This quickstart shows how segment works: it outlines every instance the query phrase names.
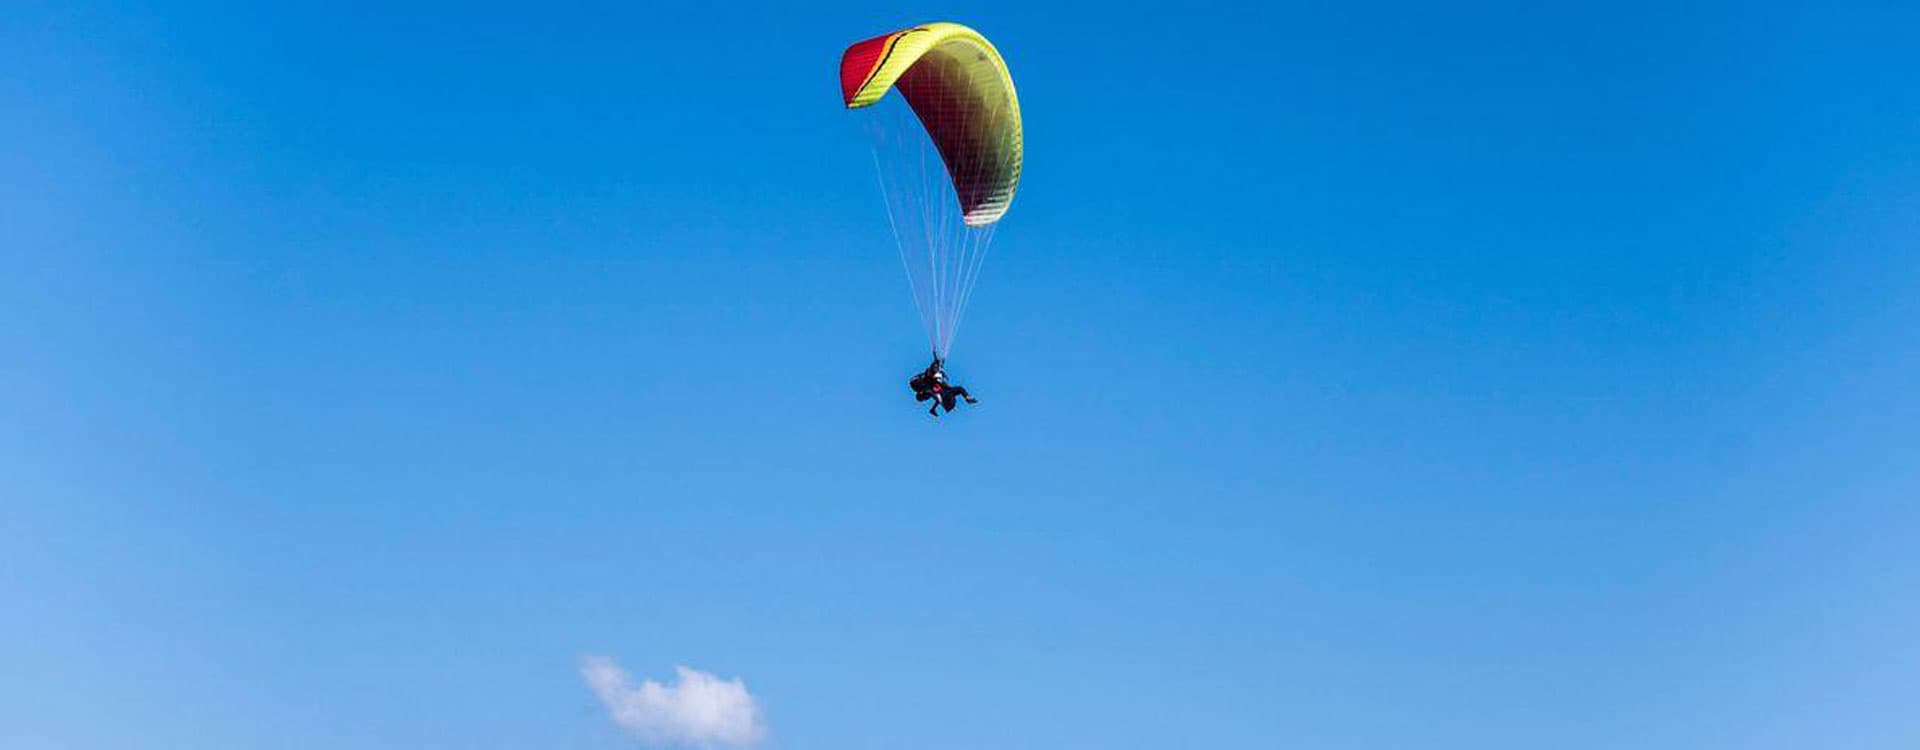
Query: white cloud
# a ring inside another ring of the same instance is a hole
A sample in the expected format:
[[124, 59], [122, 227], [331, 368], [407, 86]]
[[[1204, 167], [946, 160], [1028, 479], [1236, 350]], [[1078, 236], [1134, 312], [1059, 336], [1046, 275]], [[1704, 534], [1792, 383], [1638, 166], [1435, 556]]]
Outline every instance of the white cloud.
[[631, 675], [610, 658], [589, 655], [582, 659], [581, 673], [583, 680], [606, 707], [613, 722], [640, 740], [658, 745], [727, 746], [749, 746], [761, 740], [766, 732], [757, 703], [740, 679], [723, 680], [711, 674], [683, 666], [676, 667], [676, 681], [666, 686], [649, 679], [635, 686]]

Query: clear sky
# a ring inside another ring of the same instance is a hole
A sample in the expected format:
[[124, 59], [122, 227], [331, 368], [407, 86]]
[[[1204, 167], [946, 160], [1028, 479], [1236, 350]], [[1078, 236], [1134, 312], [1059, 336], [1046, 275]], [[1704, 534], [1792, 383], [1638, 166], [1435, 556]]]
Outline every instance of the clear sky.
[[[770, 750], [1050, 748], [1914, 748], [1920, 739], [1920, 165], [1920, 7], [1912, 3], [912, 3], [23, 3], [0, 13], [0, 740], [5, 748], [628, 748], [580, 676], [585, 654], [664, 680], [678, 664], [742, 680], [764, 709]], [[850, 41], [936, 18], [971, 23], [1006, 52], [1026, 115], [1026, 179], [999, 235], [951, 367], [984, 401], [935, 424], [903, 388], [925, 350], [881, 209], [863, 131], [838, 102], [837, 54]]]

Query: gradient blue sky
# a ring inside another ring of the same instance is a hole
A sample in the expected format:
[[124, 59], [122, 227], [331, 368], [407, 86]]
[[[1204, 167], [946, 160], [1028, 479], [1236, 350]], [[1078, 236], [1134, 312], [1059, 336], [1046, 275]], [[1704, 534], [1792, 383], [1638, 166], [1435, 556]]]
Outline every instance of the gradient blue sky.
[[[1920, 9], [1911, 3], [1060, 3], [148, 4], [26, 1], [0, 15], [0, 740], [5, 748], [615, 748], [627, 746], [575, 673], [581, 654], [604, 653], [651, 677], [683, 664], [744, 680], [765, 705], [774, 750], [1046, 748], [1914, 748], [1920, 739], [1920, 154]], [[976, 25], [1010, 57], [1027, 119], [1027, 171], [952, 366], [986, 403], [933, 425], [901, 387], [924, 350], [857, 126], [838, 105], [834, 66], [846, 42], [942, 17]]]

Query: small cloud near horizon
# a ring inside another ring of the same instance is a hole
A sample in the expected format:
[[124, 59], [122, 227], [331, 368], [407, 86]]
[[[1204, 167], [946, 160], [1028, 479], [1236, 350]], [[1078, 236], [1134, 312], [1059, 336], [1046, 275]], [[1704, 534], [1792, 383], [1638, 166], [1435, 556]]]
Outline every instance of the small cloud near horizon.
[[767, 734], [758, 704], [740, 679], [723, 680], [714, 675], [684, 666], [676, 666], [676, 680], [664, 685], [647, 678], [635, 686], [632, 675], [609, 657], [588, 655], [581, 658], [581, 678], [608, 710], [610, 720], [635, 738], [653, 745], [707, 747], [717, 746], [748, 747], [760, 741]]

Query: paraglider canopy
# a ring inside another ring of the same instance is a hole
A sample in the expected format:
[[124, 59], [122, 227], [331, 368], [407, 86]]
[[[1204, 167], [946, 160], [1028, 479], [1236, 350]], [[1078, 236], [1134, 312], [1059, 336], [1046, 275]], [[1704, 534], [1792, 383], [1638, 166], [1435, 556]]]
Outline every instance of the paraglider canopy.
[[844, 52], [841, 67], [842, 96], [848, 108], [862, 108], [878, 102], [889, 90], [898, 90], [916, 114], [937, 149], [949, 175], [966, 227], [981, 227], [1000, 220], [1009, 207], [1021, 175], [1023, 143], [1020, 112], [1011, 76], [998, 51], [979, 33], [961, 24], [940, 22], [921, 25], [855, 43]]

